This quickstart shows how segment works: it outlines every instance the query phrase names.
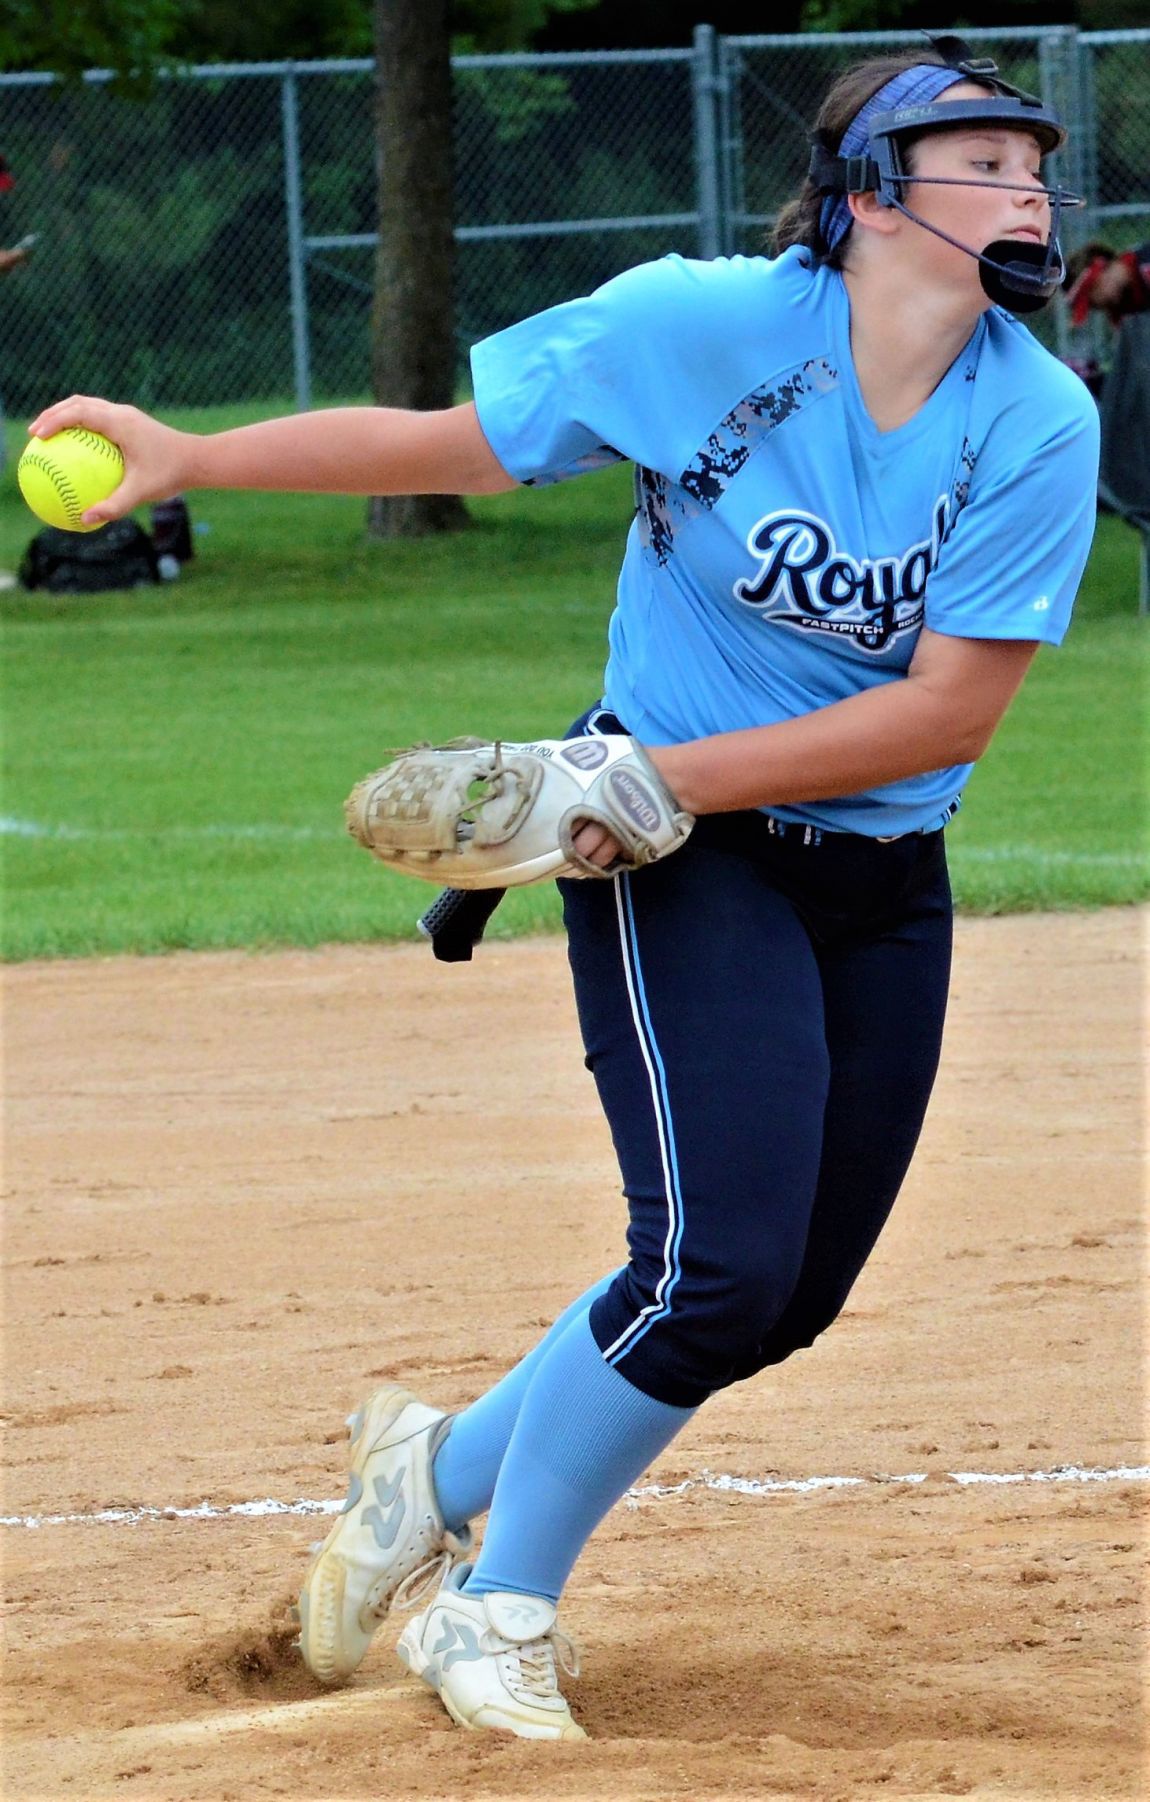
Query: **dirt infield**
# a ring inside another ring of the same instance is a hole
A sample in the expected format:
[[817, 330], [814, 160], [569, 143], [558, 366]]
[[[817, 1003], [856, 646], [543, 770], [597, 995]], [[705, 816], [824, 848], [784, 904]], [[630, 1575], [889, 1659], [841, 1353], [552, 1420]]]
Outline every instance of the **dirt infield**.
[[[8, 1526], [3, 1535], [9, 1638], [2, 1794], [7, 1798], [553, 1798], [1124, 1797], [1150, 1794], [1140, 1741], [1140, 1577], [1150, 1485], [1143, 1479], [1139, 1185], [1140, 916], [1117, 912], [961, 922], [945, 1063], [924, 1140], [894, 1219], [838, 1326], [811, 1351], [710, 1403], [644, 1482], [849, 1476], [856, 1485], [752, 1494], [695, 1485], [617, 1508], [590, 1543], [564, 1601], [564, 1623], [583, 1648], [584, 1677], [568, 1693], [592, 1740], [561, 1749], [460, 1732], [393, 1659], [390, 1623], [350, 1689], [318, 1694], [293, 1653], [284, 1609], [322, 1524], [296, 1515], [138, 1518], [138, 1511], [342, 1495], [343, 1415], [376, 1379], [401, 1377], [442, 1405], [463, 1405], [505, 1369], [573, 1295], [621, 1257], [622, 1211], [609, 1143], [581, 1057], [560, 943], [484, 946], [472, 966], [439, 967], [424, 948], [20, 965], [6, 973], [6, 1516], [129, 1512], [123, 1521]], [[952, 1473], [1029, 1476], [1063, 1470], [1062, 1480], [959, 1482]], [[1064, 1467], [1129, 1475], [1071, 1481]]]

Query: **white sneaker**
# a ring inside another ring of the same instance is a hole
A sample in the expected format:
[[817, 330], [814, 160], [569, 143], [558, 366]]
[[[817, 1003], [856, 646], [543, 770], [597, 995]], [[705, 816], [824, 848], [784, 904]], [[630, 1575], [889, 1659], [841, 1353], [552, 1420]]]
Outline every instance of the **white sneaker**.
[[569, 1675], [578, 1676], [578, 1660], [573, 1645], [557, 1627], [555, 1606], [548, 1600], [511, 1592], [488, 1594], [471, 1599], [462, 1587], [473, 1567], [463, 1564], [450, 1569], [433, 1603], [406, 1626], [396, 1647], [400, 1660], [438, 1694], [449, 1714], [460, 1726], [473, 1729], [494, 1728], [528, 1738], [572, 1741], [586, 1739], [557, 1686], [557, 1665]]
[[471, 1548], [470, 1529], [451, 1534], [445, 1527], [432, 1482], [432, 1458], [449, 1429], [449, 1416], [422, 1404], [404, 1388], [390, 1385], [375, 1392], [349, 1420], [351, 1473], [348, 1496], [340, 1517], [320, 1547], [303, 1582], [299, 1603], [301, 1656], [312, 1674], [327, 1685], [346, 1680], [360, 1664], [383, 1617], [396, 1600], [415, 1601]]

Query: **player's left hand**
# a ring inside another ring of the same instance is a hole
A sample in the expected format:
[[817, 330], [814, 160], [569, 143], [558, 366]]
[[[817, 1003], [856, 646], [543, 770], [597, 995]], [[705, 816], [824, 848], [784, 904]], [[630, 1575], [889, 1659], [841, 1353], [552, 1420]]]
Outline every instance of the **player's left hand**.
[[[625, 856], [626, 848], [603, 825], [587, 823], [574, 834], [573, 842], [578, 854], [588, 862], [608, 870], [618, 858]], [[679, 793], [678, 779], [666, 766], [678, 754], [674, 748], [645, 746], [644, 753], [667, 787], [675, 793]]]
[[576, 851], [583, 860], [605, 870], [624, 854], [624, 847], [605, 827], [594, 823], [587, 823], [579, 828], [572, 836], [572, 842]]
[[565, 876], [610, 876], [623, 869], [636, 869], [676, 850], [685, 842], [695, 820], [681, 808], [643, 748], [628, 736], [618, 734], [517, 744], [464, 739], [437, 746], [415, 746], [357, 785], [344, 807], [349, 831], [359, 842], [392, 867], [459, 889], [509, 887]]

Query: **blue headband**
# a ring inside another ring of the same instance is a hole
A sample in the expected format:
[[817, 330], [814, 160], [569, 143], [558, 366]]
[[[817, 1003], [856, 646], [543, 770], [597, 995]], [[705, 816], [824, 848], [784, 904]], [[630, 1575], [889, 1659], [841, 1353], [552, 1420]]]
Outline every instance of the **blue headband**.
[[[876, 92], [863, 106], [851, 122], [841, 140], [839, 154], [843, 156], [863, 154], [869, 150], [868, 121], [877, 114], [903, 107], [929, 103], [951, 86], [970, 78], [955, 68], [928, 64], [917, 65], [898, 74]], [[833, 250], [845, 237], [853, 222], [847, 195], [828, 194], [824, 197], [820, 217], [820, 230], [829, 250]]]

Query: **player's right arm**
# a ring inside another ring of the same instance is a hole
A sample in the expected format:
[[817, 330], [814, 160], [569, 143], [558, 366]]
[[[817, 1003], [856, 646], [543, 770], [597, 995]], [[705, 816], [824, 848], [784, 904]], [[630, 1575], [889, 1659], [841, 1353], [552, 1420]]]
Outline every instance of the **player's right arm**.
[[92, 525], [121, 517], [134, 507], [192, 489], [223, 488], [368, 495], [424, 493], [490, 494], [517, 486], [494, 455], [471, 403], [432, 413], [368, 407], [308, 412], [208, 435], [176, 431], [133, 407], [77, 395], [47, 408], [30, 425], [31, 434], [44, 439], [69, 426], [85, 426], [118, 443], [125, 457], [125, 479], [111, 497], [84, 512], [84, 522]]

